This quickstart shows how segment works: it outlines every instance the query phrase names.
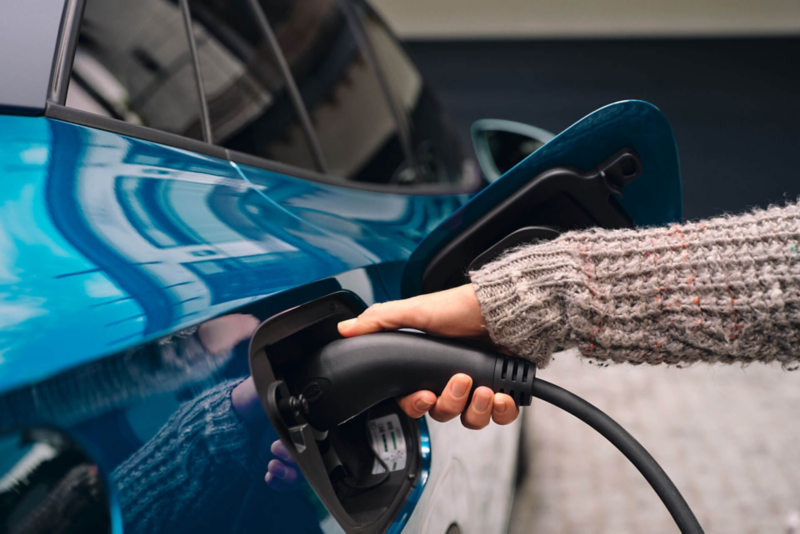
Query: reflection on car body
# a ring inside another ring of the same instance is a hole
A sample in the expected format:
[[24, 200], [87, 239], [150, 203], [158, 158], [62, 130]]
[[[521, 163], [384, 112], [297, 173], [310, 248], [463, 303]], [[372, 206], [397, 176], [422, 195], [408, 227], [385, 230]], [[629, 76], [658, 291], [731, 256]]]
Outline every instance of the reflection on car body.
[[[153, 532], [336, 531], [339, 526], [307, 484], [276, 492], [264, 480], [276, 435], [267, 422], [249, 417], [232, 405], [231, 392], [248, 374], [247, 340], [255, 327], [270, 316], [345, 288], [368, 304], [400, 297], [402, 267], [423, 238], [464, 204], [480, 179], [473, 161], [465, 155], [424, 79], [382, 22], [365, 4], [324, 0], [141, 0], [89, 0], [64, 3], [64, 13], [42, 13], [61, 22], [62, 34], [47, 37], [58, 42], [40, 111], [20, 113], [0, 91], [0, 163], [5, 175], [0, 200], [0, 447], [16, 448], [32, 467], [67, 453], [70, 459], [36, 491], [37, 477], [10, 476], [17, 463], [0, 463], [0, 489], [24, 479], [26, 500], [1, 500], [3, 528], [49, 532], [55, 523], [65, 532]], [[416, 505], [424, 496], [427, 469], [390, 528], [421, 525], [432, 512]], [[413, 434], [428, 464], [432, 455], [424, 420]], [[498, 494], [488, 487], [476, 490], [482, 501], [508, 501], [510, 485]], [[500, 440], [510, 452], [516, 442]], [[76, 514], [66, 521], [65, 505]], [[510, 471], [514, 455], [502, 462]]]

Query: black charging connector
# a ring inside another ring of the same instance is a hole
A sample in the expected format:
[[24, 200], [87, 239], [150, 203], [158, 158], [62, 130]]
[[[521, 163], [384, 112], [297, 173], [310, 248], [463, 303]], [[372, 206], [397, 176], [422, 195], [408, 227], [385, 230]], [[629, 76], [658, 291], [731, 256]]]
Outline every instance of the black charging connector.
[[[527, 406], [535, 396], [581, 419], [605, 437], [629, 459], [655, 490], [683, 533], [702, 533], [702, 528], [683, 497], [657, 462], [633, 437], [601, 410], [566, 390], [537, 378], [533, 363], [453, 340], [405, 332], [382, 332], [343, 340], [337, 332], [337, 322], [358, 316], [367, 307], [352, 294], [343, 290], [270, 318], [257, 329], [250, 344], [251, 373], [265, 412], [295, 461], [318, 496], [347, 533], [374, 534], [386, 531], [414, 486], [421, 469], [419, 430], [391, 398], [426, 389], [440, 395], [455, 372], [471, 375], [475, 388], [482, 386], [511, 395], [518, 406]], [[370, 422], [370, 408], [378, 418], [394, 414], [405, 435], [405, 443], [409, 448], [405, 468], [380, 477], [371, 474], [375, 462], [382, 463], [370, 447], [363, 424]], [[348, 473], [347, 463], [359, 468]]]
[[680, 492], [655, 460], [628, 432], [602, 411], [579, 397], [557, 386], [535, 377], [535, 366], [529, 361], [482, 349], [456, 341], [406, 332], [385, 332], [352, 338], [336, 340], [324, 346], [298, 366], [285, 374], [284, 378], [295, 394], [301, 395], [307, 405], [304, 418], [319, 431], [326, 431], [365, 411], [382, 400], [426, 389], [440, 394], [454, 373], [465, 373], [473, 378], [473, 387], [486, 386], [497, 392], [509, 394], [518, 406], [528, 406], [534, 396], [554, 405], [582, 420], [605, 437], [633, 463], [658, 494], [683, 533], [702, 533], [702, 528]]
[[328, 430], [357, 415], [383, 400], [421, 390], [441, 392], [455, 372], [472, 376], [474, 389], [481, 386], [510, 395], [518, 406], [530, 405], [535, 366], [527, 361], [500, 354], [496, 354], [454, 341], [411, 332], [384, 332], [370, 335], [333, 341], [324, 346], [299, 365], [285, 372], [284, 379], [295, 394], [302, 397], [307, 405], [304, 418], [318, 430]]

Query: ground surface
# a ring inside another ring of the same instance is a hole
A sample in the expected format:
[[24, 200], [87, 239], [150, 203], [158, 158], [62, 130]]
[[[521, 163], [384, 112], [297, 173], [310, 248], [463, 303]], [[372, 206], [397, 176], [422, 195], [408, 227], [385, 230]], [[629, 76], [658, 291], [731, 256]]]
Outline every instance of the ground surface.
[[[708, 533], [782, 533], [790, 510], [800, 507], [800, 372], [785, 372], [778, 366], [753, 365], [748, 368], [698, 365], [687, 369], [622, 366], [598, 368], [567, 352], [538, 375], [578, 394], [610, 414], [651, 452], [678, 486]], [[678, 532], [660, 501], [641, 476], [610, 444], [581, 422], [541, 402], [525, 412], [526, 475], [516, 494], [509, 532], [586, 533], [669, 533]]]

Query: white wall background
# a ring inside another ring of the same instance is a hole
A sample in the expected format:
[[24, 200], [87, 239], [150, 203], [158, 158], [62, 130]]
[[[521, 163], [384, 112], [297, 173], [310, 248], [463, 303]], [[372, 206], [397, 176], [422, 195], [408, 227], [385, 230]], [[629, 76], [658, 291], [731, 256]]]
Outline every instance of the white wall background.
[[370, 0], [402, 38], [487, 38], [645, 36], [662, 37], [685, 36], [800, 35], [800, 0]]

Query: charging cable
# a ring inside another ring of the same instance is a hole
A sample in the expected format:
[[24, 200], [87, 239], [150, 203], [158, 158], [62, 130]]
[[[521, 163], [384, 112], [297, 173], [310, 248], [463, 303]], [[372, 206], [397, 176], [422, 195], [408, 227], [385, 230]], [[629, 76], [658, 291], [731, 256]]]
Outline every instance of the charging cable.
[[598, 408], [576, 395], [562, 388], [544, 380], [537, 378], [533, 381], [532, 396], [547, 402], [571, 414], [585, 423], [602, 435], [618, 449], [640, 472], [659, 496], [683, 534], [703, 533], [702, 528], [692, 511], [675, 485], [661, 467], [639, 442], [610, 417]]

